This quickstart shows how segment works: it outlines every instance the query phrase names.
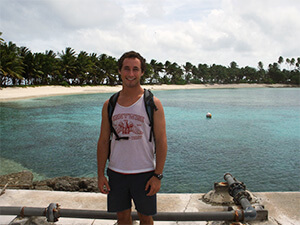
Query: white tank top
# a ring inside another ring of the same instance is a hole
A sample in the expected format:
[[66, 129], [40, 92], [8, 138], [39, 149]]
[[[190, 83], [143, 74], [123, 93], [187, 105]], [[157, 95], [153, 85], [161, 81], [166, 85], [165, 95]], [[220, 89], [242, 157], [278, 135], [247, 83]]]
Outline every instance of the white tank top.
[[116, 141], [114, 133], [111, 142], [111, 150], [108, 168], [116, 172], [130, 174], [147, 172], [155, 170], [155, 163], [154, 154], [155, 150], [154, 145], [154, 141], [149, 141], [150, 132], [149, 119], [145, 108], [144, 97], [143, 95], [139, 100], [130, 106], [126, 107], [116, 104], [112, 118], [113, 127], [120, 137], [129, 137], [128, 140], [121, 139]]

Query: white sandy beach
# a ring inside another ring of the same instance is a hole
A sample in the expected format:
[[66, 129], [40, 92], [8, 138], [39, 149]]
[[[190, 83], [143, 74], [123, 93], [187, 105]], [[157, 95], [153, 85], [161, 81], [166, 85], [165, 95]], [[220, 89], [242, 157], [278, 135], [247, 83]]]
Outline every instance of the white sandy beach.
[[[0, 101], [10, 101], [22, 99], [42, 97], [51, 96], [63, 95], [80, 94], [103, 93], [114, 93], [121, 90], [122, 86], [73, 86], [69, 87], [59, 86], [48, 86], [26, 87], [8, 87], [0, 89]], [[219, 84], [205, 85], [201, 84], [191, 84], [187, 85], [146, 85], [142, 87], [152, 90], [164, 90], [187, 89], [194, 89], [217, 88], [249, 88], [280, 87], [287, 87], [287, 85], [281, 84]]]

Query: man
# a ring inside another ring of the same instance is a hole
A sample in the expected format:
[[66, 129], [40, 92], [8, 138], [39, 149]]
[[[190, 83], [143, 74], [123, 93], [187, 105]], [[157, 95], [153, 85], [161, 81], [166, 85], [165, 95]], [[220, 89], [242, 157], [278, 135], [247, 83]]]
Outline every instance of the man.
[[[146, 63], [144, 58], [137, 52], [132, 51], [123, 54], [118, 62], [118, 70], [122, 80], [122, 89], [119, 94], [112, 118], [113, 126], [117, 134], [122, 138], [116, 141], [116, 135], [113, 134], [111, 139], [111, 131], [108, 113], [108, 109], [109, 99], [104, 104], [102, 110], [102, 115], [101, 130], [97, 149], [98, 171], [98, 186], [101, 193], [108, 194], [108, 212], [117, 212], [118, 225], [125, 224], [132, 224], [131, 211], [131, 199], [133, 199], [140, 220], [140, 224], [153, 224], [153, 220], [152, 216], [156, 213], [156, 193], [160, 190], [162, 175], [167, 153], [167, 144], [165, 118], [163, 107], [159, 99], [154, 97], [154, 102], [157, 108], [153, 115], [153, 129], [154, 137], [150, 142], [149, 137], [151, 131], [147, 114], [144, 103], [144, 90], [140, 84], [140, 80], [144, 73], [146, 68]], [[109, 161], [107, 173], [109, 180], [105, 177], [104, 172], [108, 156]], [[121, 139], [126, 136], [127, 139]]]

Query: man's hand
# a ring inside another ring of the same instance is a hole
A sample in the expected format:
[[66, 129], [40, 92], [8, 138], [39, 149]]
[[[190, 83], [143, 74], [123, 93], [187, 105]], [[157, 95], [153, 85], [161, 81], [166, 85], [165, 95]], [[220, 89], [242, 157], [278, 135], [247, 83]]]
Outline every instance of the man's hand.
[[147, 183], [145, 189], [146, 192], [150, 187], [150, 190], [147, 195], [147, 196], [151, 196], [157, 193], [158, 193], [158, 192], [160, 189], [161, 185], [161, 181], [157, 178], [153, 176]]
[[110, 189], [107, 178], [103, 175], [99, 176], [98, 177], [98, 187], [101, 193], [106, 194], [108, 194], [110, 190]]

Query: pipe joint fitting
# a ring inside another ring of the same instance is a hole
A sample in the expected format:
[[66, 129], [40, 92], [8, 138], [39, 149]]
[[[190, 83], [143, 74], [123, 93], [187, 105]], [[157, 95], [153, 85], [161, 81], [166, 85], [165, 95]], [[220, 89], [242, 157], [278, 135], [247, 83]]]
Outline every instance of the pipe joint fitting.
[[241, 200], [242, 198], [246, 198], [250, 203], [252, 199], [249, 193], [245, 191], [240, 191], [240, 192], [236, 194], [233, 198], [234, 201], [236, 205], [240, 205]]
[[231, 184], [230, 183], [229, 189], [229, 191], [228, 189], [230, 195], [233, 197], [237, 194], [236, 193], [242, 192], [241, 191], [241, 190], [245, 191], [246, 190], [246, 186], [241, 182], [235, 182]]
[[249, 207], [247, 207], [244, 211], [244, 217], [245, 221], [249, 221], [254, 220], [256, 219], [257, 213], [255, 209], [251, 206]]
[[60, 210], [59, 205], [60, 204], [55, 203], [51, 203], [46, 210], [46, 217], [48, 222], [57, 222], [59, 217], [60, 217], [59, 210]]

